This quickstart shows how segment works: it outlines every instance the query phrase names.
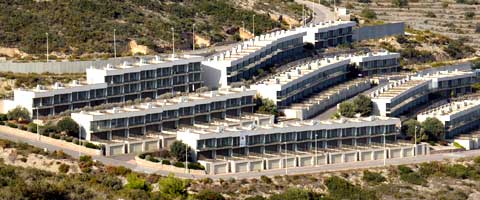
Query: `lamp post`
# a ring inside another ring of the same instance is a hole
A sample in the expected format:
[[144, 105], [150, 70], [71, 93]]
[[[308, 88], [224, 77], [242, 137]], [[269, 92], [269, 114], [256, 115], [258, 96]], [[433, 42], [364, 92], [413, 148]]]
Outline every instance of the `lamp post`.
[[318, 164], [318, 133], [315, 133], [315, 166], [319, 165]]
[[37, 140], [40, 140], [39, 125], [39, 121], [38, 123], [39, 117], [39, 111], [38, 107], [34, 107], [36, 108], [36, 121], [37, 119], [36, 127], [37, 131], [36, 129], [37, 133]]
[[252, 33], [255, 38], [255, 15], [254, 13], [252, 20], [253, 24], [252, 22], [253, 26], [252, 24], [253, 28], [252, 30], [254, 31]]
[[417, 147], [417, 134], [416, 133], [417, 125], [414, 125], [414, 152], [413, 153], [415, 157], [417, 153], [416, 145]]
[[174, 31], [175, 31], [174, 27], [171, 28], [172, 34], [172, 58], [175, 58], [175, 42]]
[[185, 160], [186, 158], [185, 163], [185, 167], [186, 173], [189, 173], [188, 168], [188, 146], [189, 145], [185, 144], [186, 147]]
[[385, 167], [386, 165], [387, 152], [386, 149], [386, 132], [385, 130], [383, 136], [384, 134], [384, 142], [383, 140], [384, 144], [384, 162], [383, 163]]
[[192, 43], [193, 41], [192, 48], [194, 52], [195, 50], [195, 28], [196, 24], [194, 23], [192, 27], [193, 31], [191, 32], [193, 32], [192, 36], [193, 34], [192, 39]]
[[288, 151], [287, 143], [285, 140], [285, 174], [288, 175], [288, 156], [287, 156], [288, 154], [287, 149]]
[[116, 61], [117, 55], [116, 57], [117, 52], [116, 51], [116, 29], [114, 29], [113, 32], [113, 36], [114, 50], [114, 58]]
[[49, 35], [47, 31], [46, 36], [46, 47], [47, 45], [46, 52], [47, 50], [46, 55], [46, 60], [48, 64], [49, 60]]
[[79, 159], [81, 156], [81, 127], [79, 124], [79, 128], [78, 132], [79, 130], [79, 136], [78, 134], [79, 142], [78, 149]]

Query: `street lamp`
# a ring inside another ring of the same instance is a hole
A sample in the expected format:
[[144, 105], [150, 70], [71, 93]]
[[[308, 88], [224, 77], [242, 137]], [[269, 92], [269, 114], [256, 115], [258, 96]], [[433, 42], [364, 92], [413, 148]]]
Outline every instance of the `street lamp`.
[[288, 175], [288, 156], [287, 156], [288, 154], [287, 149], [288, 151], [287, 143], [285, 140], [285, 174]]
[[385, 167], [386, 165], [387, 154], [386, 147], [386, 130], [384, 130], [384, 135], [383, 133], [384, 137], [384, 142], [383, 140], [384, 144], [384, 163], [383, 163]]
[[78, 129], [79, 133], [78, 137], [79, 139], [79, 144], [78, 149], [79, 159], [81, 156], [81, 127], [79, 124], [79, 131]]
[[253, 16], [252, 22], [253, 20], [253, 32], [252, 33], [255, 38], [255, 13]]
[[113, 36], [114, 50], [114, 57], [115, 61], [117, 56], [115, 55], [117, 54], [116, 49], [116, 29], [114, 29], [113, 32]]
[[175, 58], [175, 42], [174, 31], [175, 31], [174, 27], [171, 28], [172, 34], [172, 58]]
[[315, 133], [315, 166], [319, 165], [318, 164], [318, 140], [317, 142], [318, 138], [318, 133]]
[[195, 28], [196, 24], [194, 23], [192, 27], [193, 31], [192, 31], [193, 33], [192, 36], [193, 34], [192, 38], [193, 44], [192, 48], [194, 52], [195, 50]]
[[36, 116], [37, 124], [36, 122], [37, 135], [37, 139], [40, 140], [39, 125], [39, 116], [38, 118], [39, 114], [39, 108], [37, 107], [35, 107], [36, 111]]
[[186, 148], [185, 159], [186, 159], [185, 162], [185, 167], [186, 173], [190, 173], [188, 171], [188, 146], [189, 145], [185, 144]]
[[46, 54], [46, 59], [48, 64], [49, 60], [49, 35], [47, 31], [46, 36], [46, 43], [47, 47], [46, 52], [47, 50]]

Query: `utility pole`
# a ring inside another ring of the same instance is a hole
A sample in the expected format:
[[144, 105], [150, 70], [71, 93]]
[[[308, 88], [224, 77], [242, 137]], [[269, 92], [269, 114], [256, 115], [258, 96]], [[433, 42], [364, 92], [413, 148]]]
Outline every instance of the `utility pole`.
[[192, 27], [193, 29], [193, 35], [192, 36], [193, 44], [192, 48], [194, 52], [195, 50], [195, 22]]
[[174, 27], [171, 28], [172, 32], [172, 58], [175, 58], [175, 42], [174, 31], [175, 31]]
[[37, 135], [37, 139], [40, 140], [39, 125], [39, 109], [37, 106], [36, 109], [37, 113], [36, 111], [36, 116], [37, 124], [36, 122]]
[[255, 36], [255, 13], [253, 16], [252, 22], [253, 20], [253, 32], [252, 33], [254, 38]]
[[287, 142], [285, 142], [285, 174], [288, 175], [288, 159], [287, 154], [288, 156], [288, 152], [287, 149], [288, 151]]
[[79, 159], [81, 156], [81, 149], [80, 151], [81, 147], [81, 127], [79, 124], [79, 131], [78, 129], [79, 133], [78, 137], [79, 139], [79, 144], [78, 149]]
[[113, 38], [114, 42], [113, 40], [114, 46], [114, 57], [115, 61], [117, 57], [116, 46], [116, 29], [114, 29], [113, 32]]
[[306, 5], [302, 4], [302, 25], [305, 26], [305, 6]]
[[387, 154], [386, 147], [386, 130], [384, 130], [384, 162], [383, 163], [385, 167], [386, 165]]
[[415, 125], [414, 128], [414, 153], [413, 151], [415, 157], [417, 153], [416, 151], [418, 150], [416, 149], [417, 143], [417, 134], [416, 133], [417, 125]]
[[315, 166], [319, 165], [318, 164], [318, 133], [315, 133]]
[[48, 64], [49, 60], [49, 35], [47, 31], [46, 34], [46, 47], [47, 45], [46, 52], [47, 50], [46, 55], [46, 60]]
[[186, 173], [189, 173], [188, 168], [188, 146], [189, 145], [185, 144], [186, 147], [185, 160], [186, 158], [185, 163], [185, 167]]

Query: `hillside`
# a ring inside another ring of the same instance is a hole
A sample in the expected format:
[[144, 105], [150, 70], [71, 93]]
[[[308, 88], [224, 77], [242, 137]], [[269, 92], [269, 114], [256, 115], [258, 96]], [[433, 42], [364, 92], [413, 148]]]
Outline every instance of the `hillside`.
[[100, 1], [92, 0], [77, 0], [65, 1], [61, 0], [41, 1], [26, 0], [14, 1], [5, 1], [0, 1], [0, 47], [17, 48], [21, 51], [41, 58], [46, 50], [46, 33], [49, 33], [50, 52], [59, 57], [65, 57], [70, 55], [74, 58], [96, 54], [96, 56], [110, 56], [113, 52], [113, 30], [116, 29], [117, 47], [117, 52], [122, 55], [129, 55], [128, 43], [133, 40], [138, 44], [147, 46], [153, 53], [162, 52], [171, 47], [171, 27], [175, 28], [176, 47], [187, 49], [191, 47], [191, 38], [192, 24], [196, 24], [196, 34], [212, 43], [230, 42], [239, 40], [238, 28], [242, 26], [242, 20], [247, 30], [251, 30], [253, 17], [255, 13], [255, 30], [257, 34], [288, 25], [277, 20], [279, 13], [298, 20], [302, 8], [291, 0], [249, 0], [247, 4], [232, 0], [104, 0]]
[[422, 30], [426, 30], [441, 34], [456, 39], [464, 39], [466, 44], [470, 45], [478, 49], [480, 46], [480, 0], [443, 0], [441, 1], [435, 0], [359, 0], [357, 1], [342, 1], [344, 6], [352, 9], [355, 14], [360, 15], [367, 10], [372, 10], [375, 14], [377, 19], [387, 22], [398, 21], [404, 21], [411, 28]]

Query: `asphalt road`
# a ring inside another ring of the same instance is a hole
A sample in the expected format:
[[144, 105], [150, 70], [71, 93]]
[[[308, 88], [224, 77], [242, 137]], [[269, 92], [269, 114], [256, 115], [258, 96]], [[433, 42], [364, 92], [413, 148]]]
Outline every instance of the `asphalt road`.
[[329, 7], [324, 6], [318, 3], [319, 2], [314, 3], [310, 1], [302, 0], [295, 0], [296, 3], [304, 5], [309, 9], [314, 11], [315, 14], [313, 20], [309, 23], [314, 23], [316, 24], [324, 21], [335, 20], [335, 16], [333, 12], [331, 11]]

